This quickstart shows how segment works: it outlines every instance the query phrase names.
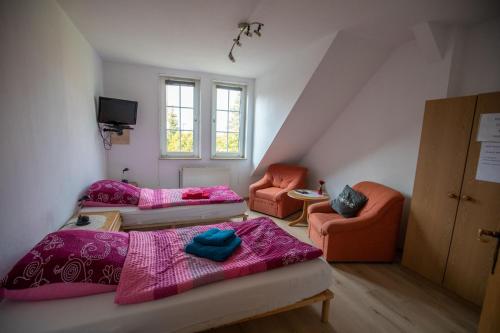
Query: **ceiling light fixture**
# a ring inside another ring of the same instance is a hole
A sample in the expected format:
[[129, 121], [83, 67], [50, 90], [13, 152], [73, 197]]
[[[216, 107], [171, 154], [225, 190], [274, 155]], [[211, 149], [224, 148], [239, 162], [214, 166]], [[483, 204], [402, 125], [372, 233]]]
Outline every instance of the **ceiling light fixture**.
[[233, 44], [228, 55], [229, 59], [233, 62], [235, 62], [235, 59], [232, 52], [235, 46], [235, 45], [240, 46], [242, 45], [240, 41], [240, 38], [242, 34], [244, 34], [248, 37], [252, 37], [253, 34], [252, 34], [251, 30], [253, 26], [257, 26], [256, 27], [253, 31], [253, 33], [259, 37], [261, 37], [261, 29], [264, 25], [263, 23], [257, 22], [253, 22], [249, 23], [247, 22], [243, 22], [238, 24], [239, 32], [236, 38], [233, 39]]

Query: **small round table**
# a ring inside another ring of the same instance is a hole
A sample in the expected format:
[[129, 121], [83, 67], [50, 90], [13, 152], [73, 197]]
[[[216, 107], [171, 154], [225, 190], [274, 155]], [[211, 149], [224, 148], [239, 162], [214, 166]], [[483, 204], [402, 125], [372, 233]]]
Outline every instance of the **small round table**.
[[321, 201], [328, 200], [329, 196], [324, 194], [322, 195], [318, 195], [317, 192], [310, 190], [306, 190], [311, 193], [315, 193], [315, 195], [309, 195], [300, 193], [295, 190], [292, 190], [287, 193], [289, 197], [299, 200], [303, 200], [303, 208], [301, 216], [295, 220], [291, 221], [288, 225], [293, 226], [299, 223], [307, 223], [307, 209], [310, 204]]

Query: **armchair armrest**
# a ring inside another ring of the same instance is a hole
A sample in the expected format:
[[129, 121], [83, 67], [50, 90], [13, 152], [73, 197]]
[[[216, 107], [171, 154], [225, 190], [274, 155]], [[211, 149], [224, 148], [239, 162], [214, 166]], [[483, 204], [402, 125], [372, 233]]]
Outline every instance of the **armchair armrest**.
[[342, 217], [330, 220], [324, 223], [321, 229], [321, 234], [326, 235], [332, 233], [338, 233], [342, 232], [358, 230], [370, 227], [375, 222], [379, 219], [377, 214], [368, 214], [366, 215], [360, 216], [352, 218], [344, 218]]
[[329, 200], [325, 200], [327, 201], [322, 201], [318, 203], [311, 204], [308, 208], [308, 215], [314, 213], [331, 213], [335, 211], [332, 208]]
[[300, 179], [293, 181], [285, 188], [278, 192], [274, 195], [274, 201], [281, 201], [285, 194], [286, 196], [289, 191], [299, 188], [304, 187], [304, 184], [302, 180]]
[[287, 196], [288, 191], [291, 191], [287, 188], [285, 189], [283, 189], [278, 192], [274, 194], [273, 199], [276, 202], [281, 201], [286, 194]]
[[254, 183], [249, 186], [249, 191], [251, 195], [255, 195], [255, 192], [258, 190], [266, 188], [271, 186], [271, 183], [268, 174], [266, 173], [261, 179]]

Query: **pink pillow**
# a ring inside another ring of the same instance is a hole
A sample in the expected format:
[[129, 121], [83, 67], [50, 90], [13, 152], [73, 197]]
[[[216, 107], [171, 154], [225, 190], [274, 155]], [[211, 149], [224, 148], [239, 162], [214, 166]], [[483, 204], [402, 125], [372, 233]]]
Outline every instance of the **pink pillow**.
[[49, 234], [22, 258], [1, 281], [0, 290], [3, 297], [18, 300], [42, 300], [73, 297], [89, 295], [116, 290], [128, 248], [129, 237], [127, 233], [84, 230], [64, 230]]
[[98, 202], [111, 205], [137, 205], [139, 200], [140, 192], [140, 188], [129, 184], [114, 180], [101, 180], [92, 184], [88, 189], [87, 194], [92, 202]]

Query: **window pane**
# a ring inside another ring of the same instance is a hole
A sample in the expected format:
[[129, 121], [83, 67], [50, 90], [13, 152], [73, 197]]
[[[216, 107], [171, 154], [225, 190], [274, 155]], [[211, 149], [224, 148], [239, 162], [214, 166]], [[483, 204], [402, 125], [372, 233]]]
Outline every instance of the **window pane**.
[[181, 91], [181, 106], [184, 107], [193, 108], [194, 94], [194, 87], [190, 86], [182, 86], [180, 87]]
[[229, 133], [228, 136], [228, 152], [235, 153], [237, 153], [239, 150], [239, 134], [237, 133]]
[[193, 130], [193, 109], [191, 109], [181, 108], [181, 129], [184, 130]]
[[219, 88], [217, 88], [217, 103], [216, 108], [222, 110], [228, 110], [228, 90]]
[[184, 152], [193, 152], [193, 131], [181, 131], [181, 151]]
[[217, 132], [216, 135], [216, 152], [227, 152], [227, 134], [223, 132]]
[[169, 107], [167, 107], [167, 130], [178, 130], [179, 128], [179, 108]]
[[229, 110], [234, 111], [240, 111], [240, 105], [241, 95], [241, 91], [231, 90], [229, 92]]
[[228, 131], [231, 132], [239, 132], [239, 128], [240, 124], [239, 119], [239, 112], [228, 112], [229, 116], [228, 121]]
[[179, 106], [179, 90], [180, 90], [178, 85], [172, 85], [168, 84], [170, 85], [166, 85], [166, 105], [169, 106]]
[[228, 112], [226, 111], [217, 111], [216, 124], [216, 131], [227, 131], [228, 125]]
[[180, 150], [180, 133], [179, 131], [167, 130], [167, 152], [179, 152]]

